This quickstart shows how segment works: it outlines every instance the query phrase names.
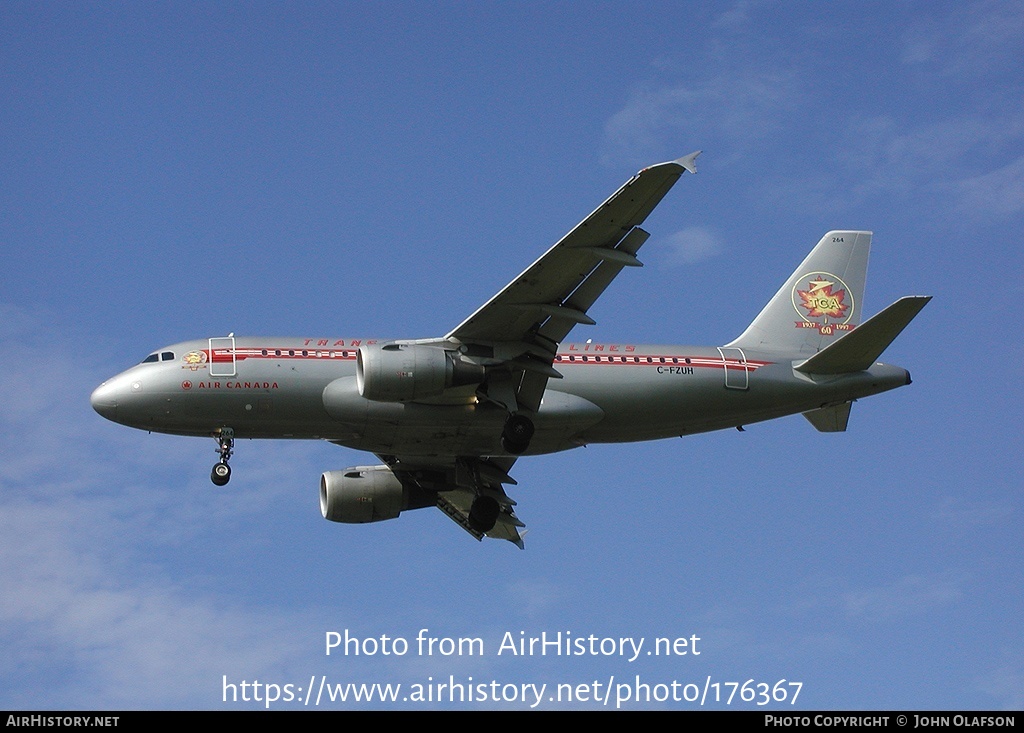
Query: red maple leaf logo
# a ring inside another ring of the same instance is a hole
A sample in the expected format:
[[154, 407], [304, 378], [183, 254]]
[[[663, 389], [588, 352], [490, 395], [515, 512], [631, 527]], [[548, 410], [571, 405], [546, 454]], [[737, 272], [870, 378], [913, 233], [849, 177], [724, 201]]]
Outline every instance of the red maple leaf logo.
[[808, 318], [830, 317], [837, 319], [841, 319], [849, 308], [849, 304], [845, 304], [846, 291], [842, 289], [833, 292], [832, 287], [836, 284], [819, 276], [809, 282], [810, 288], [806, 291], [798, 289], [797, 293], [801, 298], [803, 307], [808, 310]]

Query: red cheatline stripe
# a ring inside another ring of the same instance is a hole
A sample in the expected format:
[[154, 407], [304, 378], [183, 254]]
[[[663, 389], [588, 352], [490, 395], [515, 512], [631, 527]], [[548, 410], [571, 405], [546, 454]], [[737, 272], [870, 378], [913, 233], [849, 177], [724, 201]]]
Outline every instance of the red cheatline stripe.
[[[249, 358], [260, 359], [305, 359], [328, 360], [356, 360], [356, 350], [318, 350], [306, 349], [304, 354], [302, 349], [274, 349], [236, 348], [233, 353], [235, 361], [241, 361]], [[232, 361], [232, 349], [215, 349], [211, 358], [208, 350], [204, 350], [210, 360], [216, 363]]]
[[[705, 356], [697, 357], [691, 356], [655, 354], [632, 354], [628, 356], [603, 354], [559, 353], [553, 363], [562, 366], [645, 366], [723, 368], [740, 371], [754, 371], [773, 362], [754, 360], [744, 362], [732, 359], [723, 360]], [[205, 351], [212, 362], [217, 363], [230, 362], [233, 356], [237, 362], [250, 358], [259, 359], [355, 360], [357, 351], [353, 349], [291, 349], [241, 347], [234, 350], [226, 349], [215, 349], [211, 358], [209, 350]]]
[[554, 363], [559, 366], [577, 366], [581, 365], [616, 366], [708, 367], [721, 369], [724, 365], [727, 369], [752, 371], [774, 362], [752, 360], [745, 362], [730, 359], [725, 361], [711, 357], [688, 357], [677, 355], [647, 355], [613, 356], [589, 354], [564, 354], [558, 354]]

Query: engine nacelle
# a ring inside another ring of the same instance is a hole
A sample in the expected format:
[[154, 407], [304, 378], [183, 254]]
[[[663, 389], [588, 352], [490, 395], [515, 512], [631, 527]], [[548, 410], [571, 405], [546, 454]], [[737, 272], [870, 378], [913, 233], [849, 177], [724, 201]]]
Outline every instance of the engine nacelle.
[[447, 388], [476, 384], [483, 381], [485, 375], [483, 367], [462, 361], [458, 354], [436, 346], [420, 344], [387, 343], [360, 346], [357, 357], [357, 384], [360, 396], [370, 400], [389, 402], [403, 402], [439, 396]]
[[397, 518], [402, 511], [436, 504], [436, 495], [415, 488], [407, 489], [387, 465], [351, 467], [341, 471], [324, 472], [320, 482], [320, 506], [323, 517], [331, 521], [346, 523], [368, 523]]

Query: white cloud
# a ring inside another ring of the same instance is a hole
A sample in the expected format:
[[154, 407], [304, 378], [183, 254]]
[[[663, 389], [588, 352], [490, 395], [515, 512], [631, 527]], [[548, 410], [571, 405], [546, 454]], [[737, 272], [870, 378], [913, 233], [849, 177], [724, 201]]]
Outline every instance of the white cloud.
[[784, 70], [750, 66], [740, 67], [725, 62], [717, 73], [703, 79], [676, 83], [646, 83], [636, 89], [625, 106], [611, 117], [605, 125], [601, 159], [607, 165], [620, 164], [643, 165], [665, 157], [674, 157], [697, 147], [718, 149], [723, 159], [731, 158], [755, 145], [758, 138], [776, 128], [795, 94], [795, 77]]
[[1017, 214], [1024, 210], [1024, 157], [1020, 157], [1004, 166], [988, 173], [964, 179], [952, 186], [959, 195], [962, 207], [969, 211], [986, 211], [994, 214], [1007, 215]]
[[[5, 589], [0, 606], [0, 622], [5, 630], [5, 653], [21, 674], [4, 682], [9, 694], [23, 696], [32, 707], [90, 707], [94, 708], [216, 704], [220, 676], [255, 676], [298, 652], [287, 631], [293, 622], [281, 615], [248, 611], [216, 597], [197, 597], [159, 572], [145, 580], [134, 578], [117, 555], [129, 550], [119, 538], [132, 535], [129, 517], [120, 521], [102, 502], [74, 499], [56, 504], [4, 500], [0, 506], [0, 531], [6, 539], [0, 552], [0, 583]], [[22, 687], [26, 667], [56, 665], [61, 669], [35, 690]]]
[[956, 602], [963, 597], [963, 580], [944, 574], [927, 575], [907, 575], [887, 585], [842, 593], [841, 597], [844, 610], [848, 616], [874, 623], [891, 621], [909, 616], [915, 616], [930, 610]]
[[750, 21], [750, 12], [755, 3], [751, 0], [738, 0], [732, 7], [719, 15], [712, 24], [714, 27], [729, 28], [742, 28]]
[[1000, 502], [984, 500], [971, 500], [958, 497], [945, 497], [931, 513], [930, 517], [950, 529], [958, 531], [974, 531], [977, 527], [997, 525], [1011, 521], [1014, 511], [1012, 506], [1007, 502]]
[[855, 587], [840, 577], [822, 576], [810, 577], [778, 606], [782, 611], [801, 619], [820, 618], [830, 616], [830, 609], [854, 622], [865, 622], [873, 624], [890, 623], [931, 613], [936, 609], [955, 603], [963, 598], [966, 580], [951, 571], [940, 571], [926, 574], [911, 574], [896, 578], [888, 583], [865, 587]]
[[[1020, 182], [1024, 158], [1018, 158], [1009, 164], [1003, 164], [1007, 150], [1015, 148], [1024, 137], [1024, 116], [987, 118], [973, 114], [939, 120], [902, 123], [890, 117], [852, 115], [836, 131], [837, 139], [827, 153], [833, 158], [811, 174], [791, 175], [767, 184], [760, 197], [768, 201], [802, 199], [813, 208], [838, 211], [848, 210], [868, 200], [879, 199], [922, 202], [931, 212], [956, 211], [958, 216], [971, 215], [980, 216], [1014, 214], [1024, 208], [1024, 187]], [[1000, 166], [983, 174], [977, 172], [993, 165]]]
[[520, 609], [524, 616], [529, 619], [540, 617], [553, 609], [557, 609], [567, 601], [571, 599], [571, 593], [564, 588], [549, 580], [543, 579], [521, 579], [510, 583], [507, 590], [511, 604]]
[[1004, 666], [983, 677], [977, 684], [980, 690], [996, 698], [1002, 710], [1019, 711], [1024, 709], [1024, 673], [1019, 669], [1019, 662], [1012, 665]]
[[904, 34], [903, 62], [908, 64], [931, 66], [947, 77], [975, 78], [1019, 63], [1020, 40], [1024, 32], [1024, 8], [1017, 2], [999, 2], [989, 0], [958, 6], [944, 17], [923, 19], [913, 24]]
[[667, 252], [664, 256], [666, 264], [671, 267], [689, 265], [710, 259], [716, 256], [724, 249], [717, 236], [708, 229], [703, 227], [692, 227], [675, 232], [668, 236], [665, 243]]
[[[959, 216], [1013, 215], [1024, 209], [1024, 159], [1019, 154], [1024, 135], [1024, 114], [1004, 100], [1020, 95], [1019, 40], [1024, 31], [1024, 10], [1012, 3], [977, 3], [955, 11], [913, 21], [904, 32], [906, 65], [886, 84], [906, 86], [906, 101], [876, 97], [854, 98], [839, 115], [820, 116], [832, 104], [814, 84], [820, 73], [814, 55], [785, 56], [768, 44], [762, 47], [755, 35], [757, 5], [740, 2], [723, 14], [701, 48], [692, 52], [685, 67], [663, 64], [634, 90], [626, 104], [607, 121], [601, 150], [603, 163], [641, 165], [676, 155], [689, 145], [710, 151], [719, 167], [759, 149], [778, 147], [777, 136], [795, 155], [753, 195], [763, 202], [802, 200], [811, 208], [832, 212], [846, 211], [870, 200], [922, 201], [926, 210], [955, 212]], [[800, 165], [800, 139], [818, 148], [819, 162], [812, 171]], [[932, 95], [941, 95], [945, 104], [931, 104]]]

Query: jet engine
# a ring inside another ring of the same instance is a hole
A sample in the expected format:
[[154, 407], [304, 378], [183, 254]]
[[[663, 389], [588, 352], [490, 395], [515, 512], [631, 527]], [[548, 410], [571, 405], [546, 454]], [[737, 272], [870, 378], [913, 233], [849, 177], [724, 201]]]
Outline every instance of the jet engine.
[[485, 374], [483, 367], [463, 361], [457, 353], [432, 345], [400, 343], [362, 345], [357, 352], [357, 384], [360, 396], [370, 400], [389, 402], [403, 402], [438, 396], [447, 388], [476, 384], [483, 381]]
[[367, 523], [397, 518], [402, 511], [430, 506], [436, 504], [436, 494], [414, 487], [405, 487], [387, 465], [350, 467], [342, 471], [324, 472], [320, 482], [320, 506], [323, 517], [331, 521], [346, 523]]

